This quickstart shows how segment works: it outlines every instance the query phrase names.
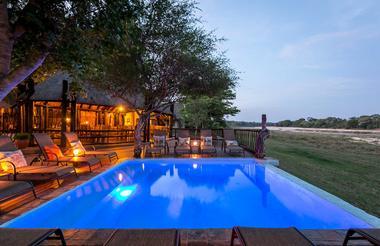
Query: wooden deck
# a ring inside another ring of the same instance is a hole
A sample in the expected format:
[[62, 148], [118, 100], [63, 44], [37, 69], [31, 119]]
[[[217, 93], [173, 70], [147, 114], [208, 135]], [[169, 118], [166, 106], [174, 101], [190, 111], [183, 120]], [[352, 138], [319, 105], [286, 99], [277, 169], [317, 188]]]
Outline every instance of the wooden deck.
[[[18, 207], [0, 216], [0, 224], [12, 219], [44, 203], [77, 186], [111, 167], [111, 165], [107, 165], [100, 168], [95, 169], [93, 173], [83, 173], [77, 178], [73, 177], [64, 181], [61, 187], [56, 187], [56, 183], [52, 182], [35, 185], [39, 199], [33, 199], [31, 195], [25, 195], [8, 203], [1, 205], [2, 207], [13, 208], [17, 203]], [[181, 245], [229, 245], [231, 233], [231, 229], [228, 228], [224, 229], [190, 230], [180, 230], [181, 240]], [[102, 245], [113, 230], [64, 230], [64, 235], [68, 245]], [[345, 231], [339, 230], [304, 230], [303, 233], [313, 242], [317, 245], [342, 245], [345, 233]], [[119, 162], [133, 158], [133, 146], [115, 145], [104, 149], [111, 149], [117, 152], [120, 158]], [[220, 157], [227, 156], [219, 148], [217, 156]], [[28, 159], [33, 157], [34, 149], [29, 150]], [[353, 245], [370, 245], [370, 244], [359, 242]], [[57, 244], [57, 242], [51, 242], [43, 245]], [[253, 155], [247, 152], [245, 156], [249, 157]], [[173, 157], [172, 151], [168, 156]], [[24, 205], [19, 206], [20, 203]]]

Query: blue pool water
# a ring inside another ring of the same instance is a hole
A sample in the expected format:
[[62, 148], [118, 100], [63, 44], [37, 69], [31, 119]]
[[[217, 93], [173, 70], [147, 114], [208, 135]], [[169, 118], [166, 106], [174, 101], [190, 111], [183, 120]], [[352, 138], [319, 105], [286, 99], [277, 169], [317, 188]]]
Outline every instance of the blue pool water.
[[4, 227], [19, 228], [38, 228], [57, 227], [65, 229], [75, 228], [79, 229], [102, 228], [230, 228], [235, 225], [258, 227], [284, 227], [295, 226], [302, 229], [327, 228], [370, 227], [366, 223], [353, 215], [291, 181], [273, 170], [257, 163], [251, 159], [233, 159], [171, 159], [137, 160], [127, 161], [119, 165], [47, 203], [3, 225]]

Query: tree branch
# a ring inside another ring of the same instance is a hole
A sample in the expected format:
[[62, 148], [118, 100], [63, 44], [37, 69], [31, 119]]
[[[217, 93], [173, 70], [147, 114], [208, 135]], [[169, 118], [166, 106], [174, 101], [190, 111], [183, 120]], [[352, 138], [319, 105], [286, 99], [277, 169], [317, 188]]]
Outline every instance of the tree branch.
[[4, 99], [7, 95], [9, 93], [20, 83], [28, 77], [39, 67], [40, 67], [48, 55], [50, 53], [46, 51], [34, 56], [29, 60], [27, 61], [22, 65], [16, 68], [10, 72], [10, 73], [0, 80], [0, 101]]

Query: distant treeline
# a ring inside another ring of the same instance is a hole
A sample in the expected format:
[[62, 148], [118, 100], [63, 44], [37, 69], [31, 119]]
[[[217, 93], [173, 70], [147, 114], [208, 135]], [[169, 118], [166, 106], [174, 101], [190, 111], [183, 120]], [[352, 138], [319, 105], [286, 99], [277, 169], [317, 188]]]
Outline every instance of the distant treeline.
[[[330, 117], [322, 119], [318, 119], [310, 117], [308, 118], [302, 118], [294, 121], [290, 120], [285, 120], [275, 123], [268, 123], [268, 126], [291, 127], [317, 128], [329, 128], [352, 129], [376, 129], [380, 128], [380, 117], [379, 113], [374, 115], [366, 116], [354, 117], [347, 119], [343, 119], [334, 117]], [[228, 125], [232, 127], [255, 127], [260, 126], [260, 123], [256, 122], [229, 121]]]
[[[227, 121], [227, 125], [232, 128], [237, 127], [260, 127], [261, 125], [261, 123], [259, 122], [254, 122], [238, 121]], [[277, 126], [277, 123], [268, 122], [267, 125], [268, 126]]]

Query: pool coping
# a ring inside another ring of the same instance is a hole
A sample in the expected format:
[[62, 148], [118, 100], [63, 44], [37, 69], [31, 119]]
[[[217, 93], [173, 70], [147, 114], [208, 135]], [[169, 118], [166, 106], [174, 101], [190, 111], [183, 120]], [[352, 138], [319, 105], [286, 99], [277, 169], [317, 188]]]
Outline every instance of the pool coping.
[[371, 226], [375, 228], [380, 228], [380, 219], [375, 216], [368, 213], [361, 209], [326, 191], [299, 178], [271, 164], [267, 164], [263, 163], [265, 167], [279, 174], [300, 186], [337, 206], [350, 213], [356, 217], [362, 220]]

